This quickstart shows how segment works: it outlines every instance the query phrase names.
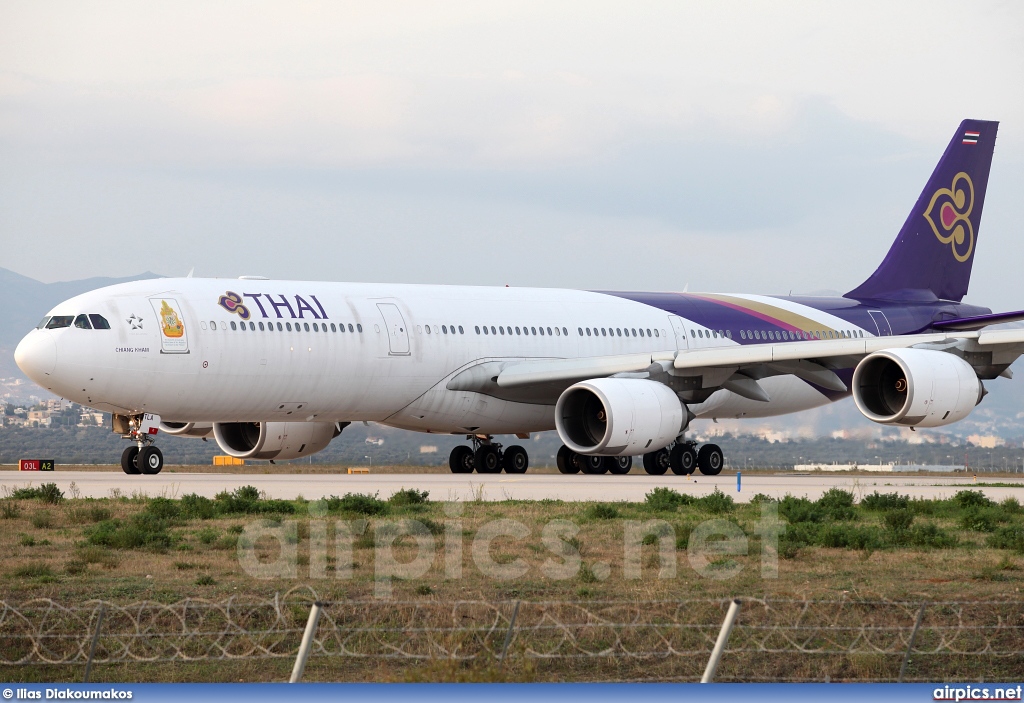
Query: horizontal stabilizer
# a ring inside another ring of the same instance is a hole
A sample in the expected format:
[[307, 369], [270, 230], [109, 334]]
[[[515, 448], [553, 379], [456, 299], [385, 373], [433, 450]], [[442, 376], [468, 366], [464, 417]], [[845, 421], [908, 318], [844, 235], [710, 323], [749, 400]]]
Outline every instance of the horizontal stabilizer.
[[978, 330], [990, 325], [1020, 321], [1024, 320], [1024, 311], [997, 313], [970, 317], [951, 319], [933, 322], [930, 327], [942, 330], [954, 330], [958, 331], [971, 330]]

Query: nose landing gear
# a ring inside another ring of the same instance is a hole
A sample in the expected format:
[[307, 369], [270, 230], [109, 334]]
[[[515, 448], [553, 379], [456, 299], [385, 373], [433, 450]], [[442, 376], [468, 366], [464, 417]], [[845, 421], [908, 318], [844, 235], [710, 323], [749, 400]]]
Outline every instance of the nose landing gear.
[[123, 416], [114, 414], [112, 420], [112, 430], [135, 444], [125, 449], [121, 456], [121, 467], [126, 474], [135, 475], [141, 474], [152, 475], [159, 474], [165, 464], [161, 450], [152, 444], [156, 429], [159, 425], [159, 417], [152, 415]]

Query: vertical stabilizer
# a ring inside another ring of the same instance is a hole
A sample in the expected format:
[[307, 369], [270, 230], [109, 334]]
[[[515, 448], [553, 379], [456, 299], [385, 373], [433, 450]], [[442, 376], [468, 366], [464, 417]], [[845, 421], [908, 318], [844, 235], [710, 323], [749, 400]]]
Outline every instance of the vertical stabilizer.
[[960, 302], [968, 289], [998, 125], [995, 121], [963, 120], [881, 265], [863, 284], [845, 295], [850, 298], [865, 299], [921, 300], [936, 298]]

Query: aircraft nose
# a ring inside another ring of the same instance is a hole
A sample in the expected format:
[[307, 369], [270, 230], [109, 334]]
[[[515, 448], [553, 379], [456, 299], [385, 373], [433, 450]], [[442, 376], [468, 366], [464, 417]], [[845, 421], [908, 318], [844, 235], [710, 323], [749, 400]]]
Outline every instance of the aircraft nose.
[[15, 351], [15, 360], [19, 368], [32, 380], [41, 385], [46, 385], [45, 378], [54, 371], [57, 355], [56, 346], [50, 334], [38, 330], [30, 333], [20, 342]]

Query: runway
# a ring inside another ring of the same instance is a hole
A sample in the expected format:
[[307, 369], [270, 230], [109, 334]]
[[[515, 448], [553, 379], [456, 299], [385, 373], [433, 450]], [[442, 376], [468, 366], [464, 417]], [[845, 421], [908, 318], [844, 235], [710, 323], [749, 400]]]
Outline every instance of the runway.
[[53, 482], [70, 498], [77, 492], [80, 497], [105, 498], [116, 494], [174, 498], [191, 493], [213, 498], [219, 492], [251, 484], [276, 499], [318, 498], [349, 493], [378, 494], [383, 500], [405, 487], [428, 491], [430, 500], [441, 501], [563, 500], [568, 501], [641, 502], [654, 487], [663, 486], [696, 496], [706, 495], [718, 488], [738, 502], [746, 502], [759, 493], [779, 498], [789, 494], [816, 499], [833, 486], [852, 491], [857, 499], [873, 492], [895, 492], [921, 498], [949, 498], [962, 489], [980, 490], [996, 501], [1013, 496], [1024, 502], [1024, 478], [1000, 478], [990, 481], [1013, 486], [986, 486], [982, 478], [976, 484], [971, 476], [951, 477], [924, 476], [914, 477], [850, 476], [791, 474], [752, 474], [742, 477], [742, 490], [737, 491], [736, 475], [709, 477], [650, 476], [644, 474], [587, 476], [548, 474], [524, 475], [382, 474], [378, 475], [173, 473], [165, 472], [155, 476], [129, 476], [120, 472], [84, 471], [61, 471], [42, 473], [1, 472], [0, 485], [5, 493], [17, 487]]

